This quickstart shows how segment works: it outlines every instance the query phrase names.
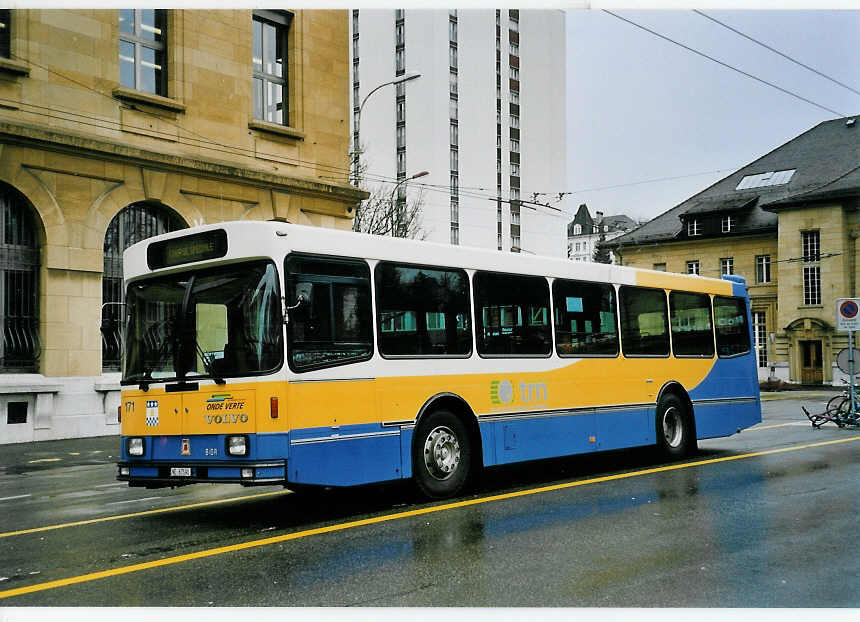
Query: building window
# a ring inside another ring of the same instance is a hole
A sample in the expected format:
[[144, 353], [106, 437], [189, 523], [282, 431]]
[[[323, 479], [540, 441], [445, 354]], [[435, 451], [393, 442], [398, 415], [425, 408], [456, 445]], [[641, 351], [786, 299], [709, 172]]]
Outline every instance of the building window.
[[356, 34], [355, 36], [354, 34], [352, 43], [353, 43], [352, 49], [353, 51], [353, 59], [355, 59], [359, 58], [359, 38]]
[[450, 153], [450, 171], [458, 171], [458, 152], [456, 149], [452, 149]]
[[699, 220], [694, 219], [687, 222], [687, 232], [689, 236], [696, 236], [701, 235], [701, 224]]
[[398, 99], [396, 103], [396, 121], [399, 125], [399, 123], [405, 123], [405, 100]]
[[758, 367], [765, 368], [768, 366], [767, 359], [767, 343], [766, 320], [766, 313], [763, 311], [752, 311], [752, 317], [754, 329], [755, 345], [757, 356]]
[[103, 249], [104, 255], [104, 262], [102, 284], [102, 366], [104, 371], [119, 371], [122, 348], [122, 304], [124, 300], [124, 292], [122, 287], [123, 267], [123, 251], [133, 244], [145, 239], [168, 232], [186, 228], [185, 222], [172, 211], [165, 208], [144, 203], [137, 203], [128, 206], [115, 215], [109, 224], [105, 236]]
[[756, 258], [756, 283], [767, 283], [771, 282], [771, 262], [770, 255], [758, 255]]
[[511, 199], [515, 201], [521, 200], [520, 199], [520, 189], [516, 187], [511, 187], [510, 191], [511, 193]]
[[455, 172], [450, 175], [450, 191], [452, 195], [456, 195], [458, 192], [458, 176]]
[[396, 140], [398, 149], [405, 148], [406, 144], [405, 135], [405, 125], [399, 123], [396, 128]]
[[359, 81], [359, 62], [356, 58], [353, 63], [353, 83], [358, 85]]
[[458, 123], [450, 123], [450, 146], [458, 146]]
[[510, 103], [519, 105], [519, 93], [516, 91], [511, 91], [510, 94]]
[[396, 154], [397, 164], [397, 174], [405, 174], [406, 166], [406, 154], [405, 149], [399, 149]]
[[457, 48], [454, 44], [449, 47], [449, 64], [450, 68], [455, 69], [457, 68]]
[[405, 45], [405, 24], [401, 22], [397, 22], [395, 26], [395, 42], [397, 46]]
[[802, 242], [803, 262], [806, 263], [819, 261], [820, 257], [820, 236], [819, 231], [806, 231], [802, 233]]
[[820, 235], [819, 231], [806, 231], [801, 233], [802, 237], [803, 267], [803, 283], [804, 305], [821, 305], [821, 286], [820, 267], [819, 263], [820, 257]]
[[11, 16], [11, 9], [0, 9], [0, 57], [7, 58], [11, 58], [11, 24], [10, 20]]
[[518, 153], [519, 153], [520, 149], [520, 145], [519, 140], [512, 139], [511, 142], [511, 147], [510, 145], [511, 152]]
[[450, 119], [456, 121], [458, 118], [458, 101], [456, 98], [452, 97], [449, 104]]
[[451, 71], [449, 75], [449, 89], [451, 94], [457, 94], [458, 89], [457, 76], [457, 71]]
[[511, 67], [510, 66], [509, 71], [510, 78], [515, 80], [519, 80], [519, 69], [516, 67]]
[[459, 208], [458, 201], [456, 197], [452, 197], [450, 207], [450, 219], [452, 223], [459, 223]]
[[582, 231], [582, 226], [579, 224], [575, 224], [574, 227], [574, 235], [581, 235]]
[[787, 184], [791, 179], [796, 171], [796, 169], [776, 171], [744, 176], [735, 189], [740, 190]]
[[397, 72], [401, 72], [405, 71], [405, 50], [401, 48], [396, 50], [395, 55], [395, 68]]
[[[254, 118], [263, 121], [285, 125], [290, 125], [288, 98], [287, 50], [287, 37], [293, 14], [282, 11], [272, 11], [256, 10], [253, 15], [253, 72]], [[354, 82], [358, 81], [358, 65], [354, 63]]]
[[457, 42], [457, 20], [449, 20], [449, 41], [453, 42]]
[[722, 232], [725, 233], [731, 232], [736, 226], [736, 218], [730, 215], [728, 215], [723, 217], [721, 222], [722, 226]]
[[654, 263], [652, 268], [656, 271], [660, 271], [665, 272], [667, 269], [666, 263]]
[[510, 54], [514, 56], [518, 56], [519, 54], [519, 45], [516, 43], [511, 42], [510, 45]]
[[162, 96], [167, 96], [165, 40], [166, 42], [166, 9], [120, 9], [119, 14], [119, 44], [120, 82], [121, 86]]
[[352, 25], [354, 34], [359, 31], [359, 10], [356, 9], [352, 11]]
[[721, 275], [730, 275], [734, 274], [733, 269], [733, 258], [720, 258], [720, 265]]
[[40, 248], [34, 212], [24, 198], [11, 188], [0, 185], [0, 332], [0, 372], [35, 372], [41, 349], [39, 335], [39, 282]]
[[803, 281], [804, 305], [821, 305], [821, 289], [820, 266], [816, 265], [803, 267]]
[[451, 221], [450, 228], [450, 243], [453, 245], [459, 245], [459, 224]]
[[686, 262], [686, 270], [687, 274], [698, 275], [700, 274], [699, 260], [692, 260]]
[[510, 127], [513, 128], [518, 128], [520, 127], [519, 116], [515, 115], [511, 115], [510, 118]]

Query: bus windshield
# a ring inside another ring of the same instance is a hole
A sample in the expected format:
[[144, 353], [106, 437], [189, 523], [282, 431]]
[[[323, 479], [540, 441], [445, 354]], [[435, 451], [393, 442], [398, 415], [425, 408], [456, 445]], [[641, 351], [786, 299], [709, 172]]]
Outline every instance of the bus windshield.
[[283, 359], [283, 328], [277, 272], [272, 261], [252, 261], [214, 268], [151, 278], [131, 283], [127, 292], [126, 353], [122, 384], [148, 383], [211, 377], [220, 380], [225, 377], [256, 375], [274, 371], [281, 367]]

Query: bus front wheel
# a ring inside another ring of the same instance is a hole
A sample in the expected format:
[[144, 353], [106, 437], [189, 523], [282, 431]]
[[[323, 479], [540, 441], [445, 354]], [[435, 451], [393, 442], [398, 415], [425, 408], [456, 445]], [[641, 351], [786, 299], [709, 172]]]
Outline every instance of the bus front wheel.
[[695, 450], [696, 444], [691, 415], [682, 400], [674, 394], [668, 394], [661, 399], [657, 407], [656, 418], [657, 445], [662, 454], [671, 459], [681, 458]]
[[454, 496], [463, 489], [467, 482], [472, 461], [471, 441], [467, 430], [462, 421], [451, 412], [444, 410], [437, 410], [422, 418], [415, 430], [413, 449], [413, 474], [415, 482], [422, 493], [431, 499], [440, 499]]

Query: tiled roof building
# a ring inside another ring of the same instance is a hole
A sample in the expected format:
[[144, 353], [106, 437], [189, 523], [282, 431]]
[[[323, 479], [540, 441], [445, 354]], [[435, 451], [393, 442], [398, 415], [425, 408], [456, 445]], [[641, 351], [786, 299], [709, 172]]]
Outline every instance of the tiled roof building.
[[858, 265], [857, 241], [860, 230], [857, 208], [860, 203], [860, 136], [854, 116], [823, 122], [688, 199], [639, 228], [608, 243], [624, 264], [708, 276], [730, 273], [745, 276], [750, 291], [761, 378], [773, 376], [799, 383], [841, 382], [844, 376], [835, 366], [836, 354], [847, 345], [847, 334], [835, 330], [835, 299], [856, 296]]

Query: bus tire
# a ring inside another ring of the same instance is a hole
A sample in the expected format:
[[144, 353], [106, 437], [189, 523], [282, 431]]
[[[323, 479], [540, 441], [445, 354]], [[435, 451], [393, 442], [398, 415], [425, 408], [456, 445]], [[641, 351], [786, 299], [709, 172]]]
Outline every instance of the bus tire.
[[422, 494], [432, 499], [441, 499], [453, 497], [464, 488], [469, 478], [472, 461], [472, 446], [468, 431], [462, 420], [449, 411], [440, 409], [432, 412], [422, 418], [415, 429], [412, 457], [413, 478]]
[[656, 411], [656, 427], [657, 445], [661, 454], [670, 459], [682, 458], [696, 449], [696, 442], [691, 413], [679, 397], [670, 393], [661, 398]]

